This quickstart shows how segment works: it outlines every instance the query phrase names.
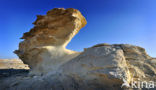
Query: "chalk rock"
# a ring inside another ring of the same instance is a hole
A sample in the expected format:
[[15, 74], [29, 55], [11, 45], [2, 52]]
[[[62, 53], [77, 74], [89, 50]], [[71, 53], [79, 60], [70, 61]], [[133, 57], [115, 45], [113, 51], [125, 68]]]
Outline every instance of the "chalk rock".
[[126, 83], [124, 81], [130, 85], [133, 81], [144, 81], [148, 82], [151, 81], [156, 82], [156, 59], [151, 57], [146, 53], [145, 49], [138, 46], [131, 45], [127, 44], [115, 44], [111, 45], [107, 44], [97, 44], [99, 45], [94, 45], [93, 47], [85, 49], [85, 51], [80, 54], [80, 55], [68, 62], [62, 65], [61, 69], [63, 73], [68, 75], [70, 74], [74, 75], [78, 75], [79, 77], [83, 77], [84, 80], [88, 81], [93, 81], [102, 85], [107, 86], [113, 87], [113, 85], [118, 85], [122, 86], [123, 83]]
[[56, 8], [49, 11], [48, 11], [46, 15], [39, 15], [37, 16], [37, 20], [32, 24], [34, 24], [34, 28], [33, 28], [28, 32], [24, 33], [22, 39], [25, 39], [19, 45], [19, 50], [16, 50], [15, 52], [23, 62], [29, 65], [34, 71], [45, 72], [49, 70], [53, 70], [57, 68], [58, 66], [76, 56], [80, 53], [78, 52], [72, 51], [65, 48], [67, 45], [76, 34], [78, 33], [80, 29], [86, 25], [86, 20], [78, 10], [70, 8], [66, 9], [62, 8]]
[[[56, 90], [134, 90], [132, 89], [139, 90], [146, 90], [145, 85], [141, 88], [135, 87], [137, 88], [132, 88], [131, 83], [135, 81], [135, 82], [139, 82], [138, 84], [141, 85], [141, 81], [146, 82], [153, 81], [155, 84], [156, 80], [156, 59], [151, 57], [147, 54], [143, 48], [137, 46], [125, 44], [115, 44], [111, 45], [107, 44], [100, 44], [93, 46], [94, 47], [87, 48], [79, 55], [61, 65], [60, 66], [55, 72], [50, 70], [47, 74], [41, 75], [22, 77], [11, 77], [4, 80], [2, 82], [0, 86], [2, 89], [6, 89], [11, 90], [16, 90], [16, 88], [22, 89], [37, 90], [53, 89]], [[138, 86], [137, 83], [135, 84]]]

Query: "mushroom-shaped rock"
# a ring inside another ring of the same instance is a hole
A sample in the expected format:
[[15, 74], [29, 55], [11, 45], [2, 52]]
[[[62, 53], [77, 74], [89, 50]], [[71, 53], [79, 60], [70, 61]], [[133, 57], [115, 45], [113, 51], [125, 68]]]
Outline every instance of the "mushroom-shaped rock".
[[72, 51], [65, 48], [67, 45], [71, 40], [79, 31], [79, 30], [87, 24], [86, 20], [78, 10], [71, 8], [66, 9], [62, 8], [56, 8], [49, 11], [48, 11], [46, 15], [39, 15], [38, 14], [37, 19], [34, 23], [33, 22], [34, 26], [29, 32], [24, 33], [22, 39], [25, 39], [19, 45], [19, 50], [16, 50], [15, 52], [19, 57], [22, 61], [30, 66], [34, 72], [46, 72], [50, 70], [57, 69], [58, 66], [69, 60], [70, 60], [76, 56], [79, 55], [79, 52]]

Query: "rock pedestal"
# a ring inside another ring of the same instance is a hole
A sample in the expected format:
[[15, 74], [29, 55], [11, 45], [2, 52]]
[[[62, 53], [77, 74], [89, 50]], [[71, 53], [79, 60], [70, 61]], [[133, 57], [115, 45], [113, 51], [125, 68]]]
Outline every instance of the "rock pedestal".
[[78, 10], [71, 8], [66, 9], [62, 8], [56, 8], [49, 11], [48, 11], [46, 15], [39, 15], [37, 16], [37, 20], [32, 24], [34, 24], [34, 28], [33, 28], [28, 32], [24, 33], [23, 37], [20, 39], [25, 39], [19, 45], [19, 50], [16, 50], [15, 52], [23, 62], [29, 65], [31, 69], [35, 72], [48, 72], [49, 70], [53, 70], [57, 69], [58, 66], [80, 54], [77, 52], [71, 50], [67, 50], [66, 47], [67, 45], [71, 40], [79, 31], [79, 30], [87, 24], [86, 20]]

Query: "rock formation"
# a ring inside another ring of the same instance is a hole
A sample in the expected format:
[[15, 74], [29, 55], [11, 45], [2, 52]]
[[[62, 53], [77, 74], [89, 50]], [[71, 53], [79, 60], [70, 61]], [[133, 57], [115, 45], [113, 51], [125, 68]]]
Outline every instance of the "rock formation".
[[32, 68], [34, 72], [48, 72], [49, 70], [53, 70], [57, 69], [58, 66], [67, 61], [79, 55], [79, 52], [72, 51], [65, 48], [67, 45], [71, 40], [79, 31], [80, 29], [86, 25], [86, 20], [81, 14], [78, 10], [70, 8], [68, 9], [59, 8], [55, 8], [55, 9], [49, 11], [48, 10], [47, 15], [40, 16], [42, 15], [37, 16], [37, 20], [32, 24], [36, 25], [28, 32], [24, 33], [24, 34], [22, 38], [23, 39], [25, 40], [19, 44], [19, 50], [16, 50], [15, 52], [19, 57], [19, 58], [23, 60], [23, 62], [27, 64]]
[[85, 51], [75, 58], [65, 64], [61, 67], [62, 72], [66, 73], [67, 74], [72, 73], [73, 75], [77, 75], [80, 77], [86, 77], [82, 79], [92, 80], [91, 81], [95, 80], [94, 82], [101, 84], [101, 83], [105, 86], [113, 87], [114, 85], [118, 85], [124, 83], [123, 80], [124, 79], [130, 85], [132, 82], [137, 81], [151, 81], [156, 82], [156, 59], [151, 57], [145, 52], [144, 48], [127, 44], [115, 44], [111, 45], [107, 44], [99, 44], [89, 48], [85, 49]]
[[142, 87], [140, 83], [135, 83], [140, 85], [140, 89], [138, 86], [132, 88], [132, 86], [124, 86], [121, 88], [121, 86], [125, 84], [122, 83], [126, 83], [129, 85], [133, 82], [143, 81], [150, 82], [150, 81], [155, 82], [151, 85], [155, 85], [156, 79], [156, 59], [149, 56], [147, 54], [143, 48], [136, 46], [125, 44], [115, 44], [111, 45], [107, 44], [99, 44], [92, 47], [86, 49], [76, 57], [75, 57], [69, 61], [63, 64], [55, 71], [53, 70], [44, 75], [39, 75], [21, 76], [15, 77], [15, 76], [8, 78], [4, 80], [3, 81], [0, 86], [3, 90], [7, 89], [8, 90], [15, 90], [17, 89], [21, 90], [24, 88], [30, 90], [83, 90], [134, 90], [132, 89], [139, 90], [146, 90], [145, 85], [142, 89], [141, 87]]
[[[39, 16], [35, 22], [35, 27], [29, 32], [24, 34], [23, 39], [25, 39], [19, 46], [19, 50], [15, 51], [20, 58], [32, 68], [32, 73], [27, 76], [22, 76], [6, 78], [0, 85], [3, 90], [7, 89], [10, 90], [14, 90], [18, 89], [20, 90], [24, 89], [33, 90], [134, 90], [132, 89], [138, 90], [156, 87], [156, 59], [151, 57], [146, 53], [144, 48], [137, 46], [126, 44], [116, 44], [110, 45], [105, 43], [103, 44], [99, 44], [89, 48], [85, 48], [83, 52], [77, 52], [65, 49], [65, 47], [76, 33], [83, 27], [85, 26], [86, 22], [85, 18], [81, 14], [78, 10], [72, 9], [64, 9], [54, 9], [50, 11], [44, 16]], [[139, 83], [142, 81], [150, 82], [151, 83], [144, 86], [140, 86], [145, 84]], [[133, 82], [140, 82], [134, 84], [137, 86], [133, 87]], [[16, 80], [16, 82], [13, 81]]]
[[29, 69], [28, 65], [24, 64], [20, 59], [0, 59], [0, 69]]

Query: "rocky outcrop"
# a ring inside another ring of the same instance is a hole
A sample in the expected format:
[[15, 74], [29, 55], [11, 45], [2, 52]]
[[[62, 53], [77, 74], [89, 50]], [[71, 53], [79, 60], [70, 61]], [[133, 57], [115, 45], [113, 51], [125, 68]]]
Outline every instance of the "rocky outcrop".
[[16, 50], [15, 52], [23, 62], [27, 64], [32, 68], [35, 73], [40, 72], [48, 72], [49, 70], [53, 70], [57, 69], [58, 66], [67, 61], [79, 55], [79, 52], [71, 51], [73, 50], [68, 50], [65, 48], [72, 38], [78, 33], [80, 29], [86, 25], [86, 21], [85, 19], [78, 10], [70, 8], [69, 9], [57, 8], [56, 8], [47, 12], [47, 15], [41, 15], [37, 16], [37, 20], [32, 24], [36, 25], [28, 32], [24, 33], [24, 34], [22, 38], [23, 39], [25, 40], [19, 44], [19, 50]]
[[[137, 46], [126, 44], [115, 44], [111, 45], [107, 44], [103, 43], [105, 44], [99, 44], [94, 46], [90, 48], [85, 49], [85, 51], [75, 58], [65, 64], [61, 67], [62, 72], [68, 75], [68, 74], [77, 75], [87, 81], [93, 81], [100, 84], [101, 86], [101, 82], [104, 86], [114, 87], [114, 85], [121, 86], [129, 87], [130, 88], [134, 87], [135, 88], [135, 86], [130, 86], [135, 82], [137, 82], [136, 85], [140, 85], [139, 88], [144, 87], [145, 89], [145, 85], [142, 85], [141, 87], [141, 82], [147, 82], [152, 82], [154, 86], [155, 84], [156, 86], [156, 59], [151, 57], [146, 53], [145, 49]], [[124, 85], [125, 82], [128, 85]], [[139, 87], [137, 86], [136, 86], [137, 89]], [[152, 84], [150, 83], [151, 85], [152, 87]]]
[[[115, 44], [111, 45], [107, 44], [99, 44], [92, 47], [88, 48], [85, 49], [81, 54], [60, 66], [59, 69], [50, 71], [46, 74], [42, 75], [31, 75], [23, 77], [21, 76], [15, 77], [11, 77], [4, 80], [1, 84], [3, 88], [4, 89], [13, 90], [20, 89], [20, 90], [24, 88], [31, 90], [51, 90], [49, 89], [56, 90], [134, 90], [147, 90], [146, 85], [142, 86], [140, 85], [142, 85], [141, 81], [147, 82], [147, 83], [151, 82], [149, 87], [147, 84], [148, 88], [153, 88], [155, 84], [156, 80], [156, 59], [151, 57], [147, 55], [144, 49], [140, 47], [126, 44]], [[135, 82], [136, 86], [135, 86], [131, 84]]]
[[65, 47], [76, 33], [87, 23], [85, 19], [78, 10], [72, 9], [59, 9], [54, 9], [50, 11], [44, 16], [38, 16], [38, 19], [34, 22], [35, 26], [30, 32], [25, 33], [23, 37], [24, 41], [19, 44], [19, 50], [15, 51], [20, 58], [31, 67], [32, 70], [29, 76], [13, 76], [5, 79], [1, 81], [0, 87], [4, 90], [15, 90], [19, 89], [20, 90], [24, 89], [33, 90], [93, 90], [134, 90], [132, 89], [138, 90], [142, 89], [145, 90], [148, 88], [155, 88], [156, 83], [156, 59], [151, 57], [146, 53], [145, 49], [138, 46], [131, 45], [127, 44], [114, 44], [112, 45], [104, 43], [105, 44], [98, 44], [94, 46], [89, 48], [85, 48], [83, 52], [77, 52], [65, 49]]
[[0, 59], [0, 69], [29, 69], [28, 65], [24, 64], [20, 59]]

